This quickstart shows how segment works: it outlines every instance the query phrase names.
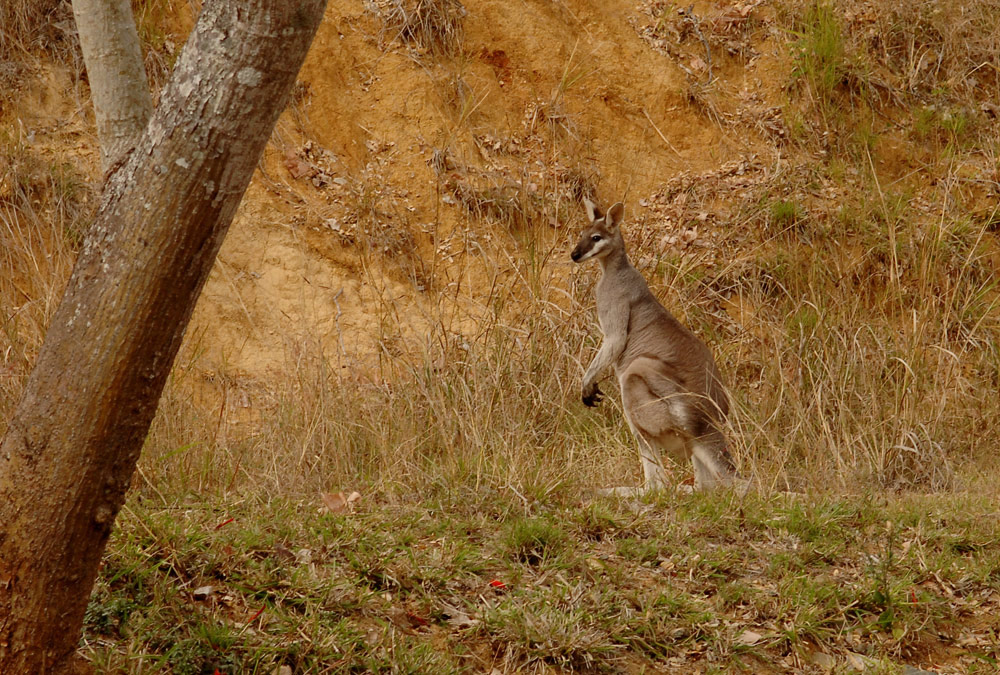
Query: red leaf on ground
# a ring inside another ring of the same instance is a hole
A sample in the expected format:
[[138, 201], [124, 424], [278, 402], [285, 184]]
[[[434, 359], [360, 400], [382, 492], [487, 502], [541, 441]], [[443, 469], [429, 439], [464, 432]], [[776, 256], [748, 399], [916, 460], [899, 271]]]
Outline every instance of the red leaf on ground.
[[247, 625], [252, 624], [257, 618], [261, 616], [267, 606], [263, 606], [247, 621]]
[[428, 620], [418, 615], [408, 611], [407, 610], [406, 615], [407, 619], [415, 626], [426, 626], [430, 623]]

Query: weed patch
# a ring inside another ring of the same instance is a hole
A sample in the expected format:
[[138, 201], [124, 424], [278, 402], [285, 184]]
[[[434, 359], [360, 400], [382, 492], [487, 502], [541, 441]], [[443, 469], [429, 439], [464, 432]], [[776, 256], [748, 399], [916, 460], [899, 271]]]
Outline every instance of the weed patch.
[[[133, 494], [110, 542], [107, 559], [88, 608], [83, 648], [99, 673], [151, 668], [176, 672], [267, 672], [286, 664], [298, 671], [409, 669], [439, 672], [479, 672], [492, 663], [511, 670], [617, 670], [626, 666], [727, 671], [752, 668], [757, 659], [790, 669], [798, 654], [819, 649], [846, 665], [855, 654], [887, 663], [918, 663], [928, 644], [957, 644], [963, 664], [1000, 656], [988, 643], [997, 630], [1000, 590], [995, 543], [1000, 536], [990, 503], [969, 498], [902, 498], [880, 502], [800, 496], [766, 498], [750, 496], [737, 503], [722, 495], [677, 496], [669, 519], [651, 507], [637, 512], [624, 503], [605, 499], [582, 505], [547, 504], [545, 515], [493, 519], [488, 512], [520, 512], [521, 500], [496, 494], [455, 521], [433, 501], [403, 501], [366, 496], [358, 510], [342, 517], [320, 513], [314, 503], [272, 498], [194, 505], [180, 500], [164, 504]], [[628, 524], [633, 535], [610, 542], [558, 524], [585, 521], [587, 510], [599, 510], [607, 520]]]

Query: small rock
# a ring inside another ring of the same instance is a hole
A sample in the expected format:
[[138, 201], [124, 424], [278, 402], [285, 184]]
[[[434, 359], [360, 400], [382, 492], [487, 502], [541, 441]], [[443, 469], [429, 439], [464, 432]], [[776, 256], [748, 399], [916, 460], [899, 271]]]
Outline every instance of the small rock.
[[809, 657], [809, 661], [815, 665], [827, 671], [833, 670], [836, 666], [837, 662], [836, 658], [829, 654], [819, 651], [815, 651]]
[[207, 585], [195, 589], [192, 593], [193, 597], [197, 600], [202, 600], [206, 599], [211, 596], [214, 590], [213, 586]]
[[876, 666], [877, 666], [877, 662], [870, 658], [854, 652], [848, 651], [846, 654], [847, 664], [850, 668], [863, 673]]

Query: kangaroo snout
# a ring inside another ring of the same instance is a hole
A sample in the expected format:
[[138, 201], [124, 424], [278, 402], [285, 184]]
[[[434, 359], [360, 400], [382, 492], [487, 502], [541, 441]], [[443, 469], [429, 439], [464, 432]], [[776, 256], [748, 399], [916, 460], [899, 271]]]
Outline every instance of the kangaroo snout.
[[583, 252], [580, 245], [577, 245], [574, 249], [571, 254], [571, 259], [575, 262], [579, 262], [581, 257], [583, 256]]

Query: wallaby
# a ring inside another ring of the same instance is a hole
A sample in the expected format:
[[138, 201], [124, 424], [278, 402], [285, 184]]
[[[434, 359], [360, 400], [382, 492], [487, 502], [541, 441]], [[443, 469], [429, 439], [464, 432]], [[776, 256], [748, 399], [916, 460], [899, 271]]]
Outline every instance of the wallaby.
[[613, 363], [621, 391], [622, 403], [628, 424], [637, 441], [645, 476], [644, 489], [615, 488], [617, 494], [638, 493], [665, 488], [666, 478], [660, 451], [680, 461], [692, 460], [697, 490], [733, 483], [737, 476], [720, 426], [728, 413], [728, 399], [709, 348], [664, 308], [650, 290], [644, 278], [628, 260], [620, 227], [624, 211], [623, 203], [616, 203], [605, 213], [590, 200], [583, 199], [590, 222], [570, 256], [577, 264], [595, 258], [601, 263], [602, 275], [596, 287], [596, 305], [604, 342], [583, 377], [582, 400], [588, 406], [594, 406], [604, 398], [597, 384], [601, 373]]

